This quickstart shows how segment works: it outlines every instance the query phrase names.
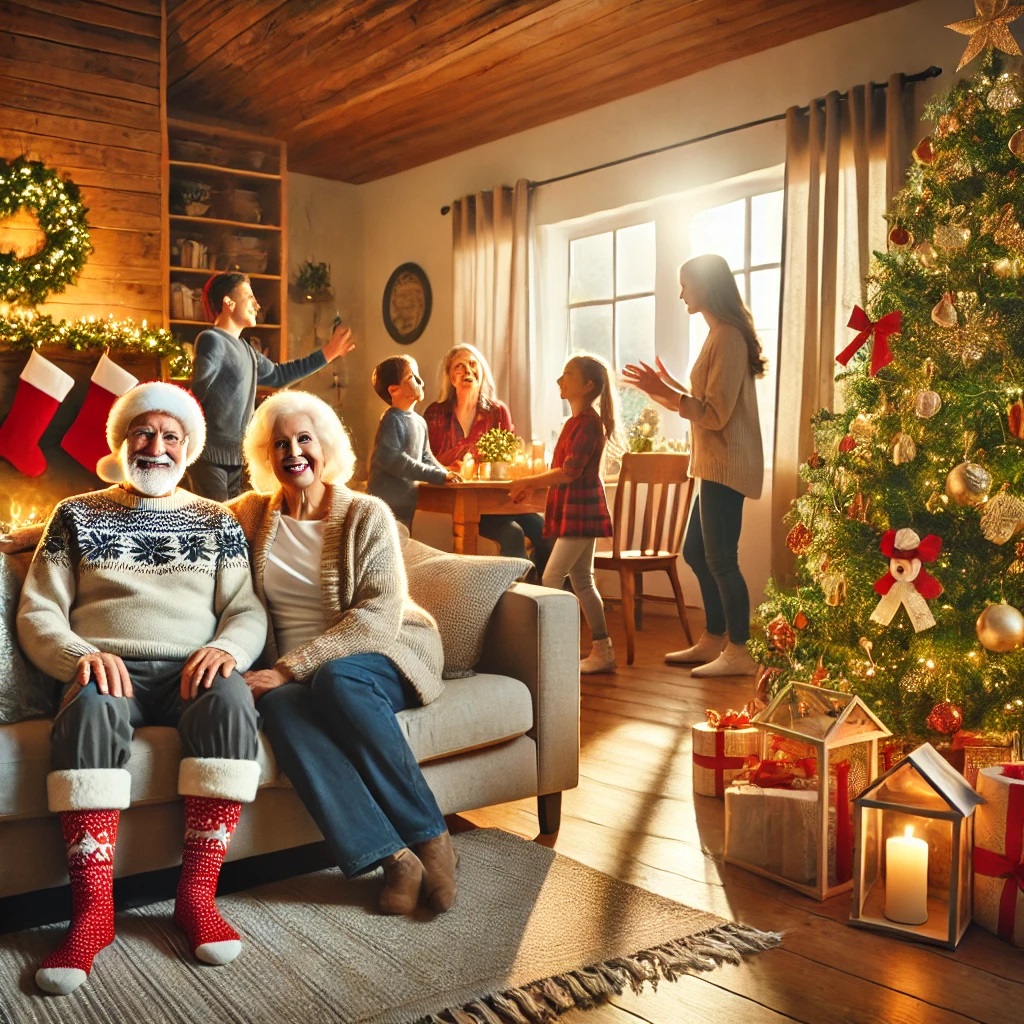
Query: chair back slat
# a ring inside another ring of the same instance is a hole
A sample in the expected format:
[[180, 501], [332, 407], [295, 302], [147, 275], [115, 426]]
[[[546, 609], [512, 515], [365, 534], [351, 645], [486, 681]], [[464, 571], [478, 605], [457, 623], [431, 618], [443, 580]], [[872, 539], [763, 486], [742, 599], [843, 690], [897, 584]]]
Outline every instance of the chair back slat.
[[625, 453], [622, 458], [613, 511], [613, 554], [617, 559], [625, 551], [635, 551], [641, 555], [653, 555], [663, 552], [678, 554], [681, 548], [690, 502], [691, 482], [687, 476], [689, 456], [681, 453]]

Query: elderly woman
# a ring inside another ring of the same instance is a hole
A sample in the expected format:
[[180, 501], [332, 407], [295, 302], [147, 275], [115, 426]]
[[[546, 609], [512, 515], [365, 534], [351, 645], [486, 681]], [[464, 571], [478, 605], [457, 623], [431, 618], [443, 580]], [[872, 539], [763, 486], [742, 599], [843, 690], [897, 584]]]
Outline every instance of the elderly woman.
[[[459, 460], [472, 451], [482, 434], [495, 427], [510, 431], [514, 428], [508, 407], [496, 398], [493, 374], [483, 354], [472, 345], [462, 344], [451, 348], [442, 361], [440, 372], [440, 391], [438, 399], [424, 411], [431, 451], [442, 464], [457, 471]], [[502, 555], [527, 557], [524, 537], [529, 539], [538, 577], [542, 579], [552, 542], [543, 538], [543, 517], [536, 513], [522, 513], [517, 515], [487, 515], [480, 517], [479, 534], [498, 543]]]
[[382, 913], [405, 914], [415, 911], [421, 895], [436, 912], [449, 909], [456, 896], [456, 860], [444, 819], [396, 720], [396, 711], [436, 699], [441, 690], [442, 648], [435, 621], [409, 599], [396, 524], [386, 504], [345, 487], [356, 462], [347, 433], [330, 406], [308, 393], [287, 391], [272, 396], [258, 408], [244, 438], [244, 453], [254, 489], [230, 503], [251, 547], [255, 589], [268, 610], [271, 626], [261, 668], [245, 673], [278, 761], [327, 840], [341, 870], [351, 878], [381, 865], [386, 880], [378, 902]]

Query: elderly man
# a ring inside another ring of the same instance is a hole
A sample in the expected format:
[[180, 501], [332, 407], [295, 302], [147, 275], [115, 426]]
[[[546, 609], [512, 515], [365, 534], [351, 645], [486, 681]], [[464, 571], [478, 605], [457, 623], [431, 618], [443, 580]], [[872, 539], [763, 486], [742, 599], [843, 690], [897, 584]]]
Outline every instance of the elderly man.
[[244, 535], [224, 507], [176, 487], [187, 467], [203, 451], [205, 426], [200, 406], [188, 392], [169, 384], [151, 381], [131, 389], [116, 401], [107, 420], [107, 440], [113, 455], [101, 459], [96, 472], [116, 486], [62, 500], [49, 518], [21, 594], [17, 630], [23, 651], [43, 671], [66, 685], [51, 737], [52, 769], [47, 779], [49, 809], [59, 813], [67, 851], [73, 902], [71, 925], [63, 944], [37, 969], [36, 982], [45, 991], [66, 995], [87, 980], [94, 956], [114, 940], [113, 862], [120, 810], [130, 805], [129, 761], [133, 729], [144, 724], [176, 725], [184, 751], [177, 784], [185, 804], [185, 841], [174, 915], [197, 958], [211, 964], [227, 964], [241, 952], [239, 936], [217, 913], [214, 897], [220, 869], [243, 803], [254, 799], [258, 781], [256, 711], [242, 674], [261, 652], [266, 636], [266, 616], [253, 591]]

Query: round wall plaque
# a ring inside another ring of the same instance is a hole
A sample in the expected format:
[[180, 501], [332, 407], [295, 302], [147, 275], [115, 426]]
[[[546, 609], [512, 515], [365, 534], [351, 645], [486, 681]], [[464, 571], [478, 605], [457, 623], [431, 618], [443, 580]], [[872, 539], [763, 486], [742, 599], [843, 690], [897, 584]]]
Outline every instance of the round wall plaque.
[[432, 293], [426, 274], [419, 265], [409, 262], [397, 267], [388, 280], [383, 293], [382, 312], [384, 324], [391, 338], [399, 344], [410, 344], [421, 336], [428, 323], [432, 306]]

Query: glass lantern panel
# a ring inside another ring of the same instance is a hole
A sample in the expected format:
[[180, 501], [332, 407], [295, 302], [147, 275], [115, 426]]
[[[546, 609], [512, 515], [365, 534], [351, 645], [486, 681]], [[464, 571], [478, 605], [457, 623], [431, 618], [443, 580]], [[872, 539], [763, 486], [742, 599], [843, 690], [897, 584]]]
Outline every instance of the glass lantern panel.
[[959, 871], [959, 876], [956, 880], [958, 905], [958, 917], [959, 933], [963, 931], [969, 923], [971, 915], [972, 903], [970, 896], [973, 879], [973, 869], [971, 852], [973, 848], [972, 836], [973, 828], [973, 819], [963, 822], [959, 830], [959, 846], [960, 850]]
[[912, 814], [916, 811], [929, 811], [948, 812], [951, 806], [929, 783], [909, 761], [900, 763], [871, 793], [871, 799], [895, 805], [902, 805]]
[[843, 694], [807, 684], [793, 683], [787, 685], [773, 700], [769, 706], [757, 716], [758, 723], [769, 727], [774, 726], [805, 736], [809, 739], [821, 739], [831, 730], [840, 714], [855, 697], [850, 694]]
[[843, 744], [856, 742], [860, 738], [879, 737], [884, 732], [863, 706], [852, 706], [836, 725], [834, 730], [830, 733], [829, 738], [830, 743]]

